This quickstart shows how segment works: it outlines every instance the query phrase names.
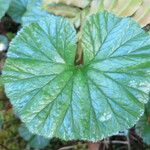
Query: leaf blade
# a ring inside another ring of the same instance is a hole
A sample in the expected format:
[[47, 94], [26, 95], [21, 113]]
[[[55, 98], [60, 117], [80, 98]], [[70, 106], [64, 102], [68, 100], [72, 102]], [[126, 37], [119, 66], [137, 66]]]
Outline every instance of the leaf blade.
[[[76, 49], [76, 33], [67, 20], [60, 17], [55, 17], [44, 20], [38, 23], [34, 23], [24, 28], [15, 39], [12, 43], [8, 53], [8, 58], [3, 73], [7, 95], [9, 97], [17, 112], [30, 131], [36, 134], [39, 134], [49, 138], [56, 137], [67, 140], [82, 140], [97, 141], [106, 137], [133, 126], [144, 112], [144, 104], [147, 102], [150, 83], [149, 73], [150, 43], [149, 35], [144, 32], [135, 22], [128, 18], [119, 18], [109, 13], [106, 12], [91, 16], [84, 26], [82, 41], [84, 52], [84, 66], [74, 66], [74, 60]], [[21, 50], [24, 48], [25, 52]], [[114, 122], [116, 126], [114, 129]]]

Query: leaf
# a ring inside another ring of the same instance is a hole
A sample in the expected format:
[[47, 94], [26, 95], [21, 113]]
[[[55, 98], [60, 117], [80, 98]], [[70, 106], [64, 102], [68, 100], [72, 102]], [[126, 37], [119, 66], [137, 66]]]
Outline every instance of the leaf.
[[143, 0], [143, 2], [139, 9], [137, 10], [133, 17], [137, 22], [139, 22], [142, 27], [145, 26], [150, 23], [150, 0]]
[[10, 6], [8, 12], [8, 13], [12, 18], [14, 21], [18, 23], [22, 23], [22, 17], [26, 11], [28, 2], [28, 0], [11, 0]]
[[9, 49], [8, 56], [3, 72], [3, 76], [5, 83], [5, 88], [7, 95], [21, 119], [26, 125], [30, 132], [50, 138], [54, 137], [58, 137], [65, 140], [74, 140], [78, 139], [82, 140], [97, 141], [133, 126], [144, 112], [144, 105], [148, 100], [148, 95], [150, 84], [150, 36], [141, 29], [134, 21], [129, 18], [119, 18], [109, 13], [105, 12], [90, 17], [83, 27], [83, 31], [82, 44], [84, 52], [84, 65], [78, 66], [74, 66], [74, 60], [76, 53], [76, 32], [66, 19], [60, 17], [52, 16], [30, 25], [23, 28], [13, 40]]
[[144, 114], [140, 119], [136, 125], [136, 132], [141, 136], [143, 140], [146, 144], [150, 144], [150, 102], [149, 100], [148, 104], [145, 105], [145, 113]]
[[134, 14], [135, 12], [139, 7], [142, 3], [142, 0], [127, 0], [129, 1], [123, 0], [114, 0], [112, 1], [108, 0], [104, 0], [104, 4], [105, 8], [108, 8], [106, 9], [120, 16], [130, 16]]
[[[104, 9], [104, 4], [103, 0], [99, 1], [100, 0], [93, 0], [91, 3], [90, 10], [90, 14], [94, 14], [99, 12], [104, 11], [105, 7]], [[109, 2], [110, 2], [110, 1], [109, 0]]]
[[44, 10], [49, 11], [47, 12], [52, 13], [59, 16], [64, 16], [65, 17], [72, 18], [79, 14], [80, 15], [79, 13], [82, 11], [78, 8], [75, 8], [75, 7], [62, 4], [58, 4], [52, 3], [50, 4], [44, 4], [43, 6]]
[[31, 0], [33, 1], [28, 1], [27, 10], [23, 17], [22, 18], [23, 25], [27, 25], [33, 22], [40, 21], [41, 18], [42, 20], [42, 18], [47, 16], [49, 14], [43, 9], [42, 8], [42, 0]]
[[83, 8], [87, 7], [90, 3], [91, 0], [79, 0], [81, 1], [77, 0], [44, 0], [43, 4], [44, 2], [47, 6], [48, 5], [51, 3], [56, 3], [56, 4], [60, 3], [73, 6], [81, 8]]
[[[93, 5], [91, 5], [91, 13], [94, 12], [92, 13], [98, 12], [104, 10], [108, 10], [106, 11], [112, 12], [117, 15], [120, 16], [130, 16], [134, 19], [143, 27], [150, 23], [150, 0], [127, 0], [129, 1], [123, 0], [103, 0], [101, 1], [97, 0], [93, 0]], [[104, 7], [101, 7], [102, 6]]]
[[9, 7], [10, 0], [7, 0], [7, 3], [6, 0], [0, 0], [0, 19], [4, 16]]
[[48, 145], [49, 144], [49, 140], [41, 136], [35, 135], [34, 135], [28, 131], [28, 130], [24, 124], [20, 124], [22, 125], [19, 127], [19, 133], [22, 138], [26, 141], [28, 141], [28, 143], [30, 146], [30, 147], [42, 149]]

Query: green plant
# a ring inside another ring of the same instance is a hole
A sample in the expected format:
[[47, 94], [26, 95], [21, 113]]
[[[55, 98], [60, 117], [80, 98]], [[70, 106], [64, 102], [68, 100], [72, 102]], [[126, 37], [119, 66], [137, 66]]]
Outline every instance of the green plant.
[[[82, 140], [97, 141], [125, 129], [133, 126], [142, 114], [144, 110], [144, 103], [148, 101], [149, 83], [150, 80], [148, 71], [150, 54], [149, 50], [150, 46], [150, 37], [133, 21], [129, 18], [119, 18], [111, 14], [105, 12], [91, 16], [82, 28], [82, 37], [76, 46], [76, 32], [66, 19], [59, 17], [51, 16], [23, 28], [13, 40], [8, 53], [8, 57], [3, 71], [3, 75], [5, 82], [5, 88], [7, 95], [10, 99], [15, 109], [23, 121], [31, 132], [42, 135], [46, 137], [58, 137], [62, 139], [69, 140], [78, 139]], [[80, 51], [83, 51], [83, 55], [79, 57]], [[115, 121], [116, 127], [113, 127]]]
[[[104, 0], [100, 1], [96, 0], [75, 1], [57, 0], [57, 4], [55, 0], [36, 0], [30, 1], [12, 0], [9, 8], [8, 13], [16, 22], [22, 23], [24, 27], [18, 33], [11, 43], [8, 52], [8, 57], [3, 72], [3, 77], [6, 93], [14, 107], [15, 112], [21, 119], [31, 133], [48, 138], [57, 137], [66, 140], [75, 140], [98, 141], [109, 136], [131, 127], [139, 120], [144, 111], [144, 105], [147, 103], [150, 83], [150, 35], [144, 32], [138, 24], [129, 17], [121, 18], [119, 16], [131, 16], [135, 19], [141, 9], [145, 9], [138, 20], [142, 27], [149, 23], [149, 6], [145, 4], [150, 0], [132, 0], [127, 3], [123, 0], [116, 0], [112, 1]], [[113, 15], [109, 12], [114, 12], [117, 16]], [[17, 14], [13, 11], [18, 9]]]

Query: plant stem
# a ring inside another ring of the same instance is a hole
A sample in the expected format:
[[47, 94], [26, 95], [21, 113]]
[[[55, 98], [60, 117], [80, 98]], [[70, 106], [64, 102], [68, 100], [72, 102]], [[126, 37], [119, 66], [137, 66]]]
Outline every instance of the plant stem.
[[81, 40], [82, 36], [82, 25], [83, 17], [81, 12], [80, 17], [80, 22], [81, 22], [78, 32], [78, 37], [77, 46], [77, 50], [75, 59], [74, 64], [77, 65], [83, 65], [83, 55], [82, 42], [82, 38]]
[[82, 46], [81, 39], [79, 39], [77, 45], [77, 52], [74, 64], [77, 65], [82, 65], [83, 63], [83, 53]]

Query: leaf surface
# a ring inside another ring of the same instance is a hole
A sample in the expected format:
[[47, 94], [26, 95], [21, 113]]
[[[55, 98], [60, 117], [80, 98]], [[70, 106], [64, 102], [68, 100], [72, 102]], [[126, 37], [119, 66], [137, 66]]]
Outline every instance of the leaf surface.
[[85, 24], [83, 28], [82, 46], [84, 51], [84, 65], [80, 66], [74, 66], [74, 61], [76, 50], [76, 32], [65, 18], [52, 16], [37, 23], [32, 24], [23, 28], [12, 42], [8, 53], [8, 57], [3, 72], [3, 76], [5, 83], [5, 87], [7, 95], [21, 119], [26, 125], [31, 132], [48, 137], [58, 137], [62, 139], [69, 140], [78, 139], [82, 140], [97, 141], [133, 126], [143, 113], [144, 109], [144, 105], [148, 100], [148, 95], [150, 84], [150, 36], [141, 29], [134, 21], [129, 18], [119, 18], [109, 13], [105, 12], [96, 15], [92, 15]]
[[47, 16], [48, 14], [42, 7], [42, 0], [31, 0], [33, 1], [28, 1], [27, 8], [27, 10], [22, 18], [22, 21], [23, 25], [27, 25], [33, 22], [36, 22], [41, 20], [42, 18]]
[[19, 23], [22, 23], [22, 17], [26, 11], [28, 2], [28, 0], [11, 0], [10, 6], [8, 10], [8, 14], [12, 17], [13, 20]]

